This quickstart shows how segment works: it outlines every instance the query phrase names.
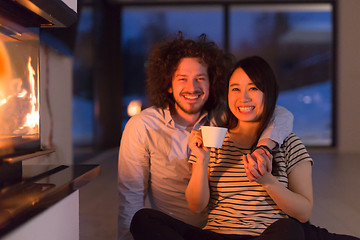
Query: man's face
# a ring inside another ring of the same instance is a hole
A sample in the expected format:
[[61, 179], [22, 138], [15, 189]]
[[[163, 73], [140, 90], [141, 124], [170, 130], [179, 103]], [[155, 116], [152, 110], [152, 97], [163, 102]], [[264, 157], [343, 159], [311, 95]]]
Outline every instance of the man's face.
[[180, 60], [179, 65], [172, 78], [172, 86], [168, 91], [173, 94], [175, 101], [175, 108], [176, 112], [180, 115], [188, 114], [197, 114], [201, 111], [209, 96], [209, 77], [207, 71], [207, 65], [203, 63], [199, 63], [199, 59], [195, 58], [184, 58]]

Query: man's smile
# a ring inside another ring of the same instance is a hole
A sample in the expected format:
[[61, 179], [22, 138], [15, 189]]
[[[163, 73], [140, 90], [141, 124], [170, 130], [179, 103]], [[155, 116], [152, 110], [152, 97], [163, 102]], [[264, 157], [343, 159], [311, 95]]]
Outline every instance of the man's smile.
[[195, 93], [184, 93], [180, 95], [186, 100], [195, 101], [199, 99], [203, 94], [204, 93], [199, 92]]

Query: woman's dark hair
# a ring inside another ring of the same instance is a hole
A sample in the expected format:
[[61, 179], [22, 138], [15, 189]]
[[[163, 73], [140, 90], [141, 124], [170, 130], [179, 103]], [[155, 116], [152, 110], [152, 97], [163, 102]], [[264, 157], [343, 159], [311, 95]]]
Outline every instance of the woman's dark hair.
[[197, 40], [184, 39], [182, 32], [178, 32], [174, 39], [170, 39], [155, 45], [150, 54], [146, 69], [147, 79], [146, 81], [148, 94], [153, 104], [157, 107], [164, 109], [168, 107], [173, 108], [175, 103], [173, 96], [168, 91], [172, 83], [172, 78], [182, 58], [198, 58], [200, 63], [205, 63], [208, 68], [208, 73], [210, 84], [210, 92], [208, 100], [204, 106], [207, 111], [214, 109], [226, 97], [226, 84], [225, 79], [231, 63], [231, 57], [216, 46], [214, 42], [208, 40], [205, 34], [200, 35]]
[[[257, 136], [256, 141], [251, 148], [255, 147], [262, 133], [269, 123], [273, 115], [275, 108], [276, 103], [278, 96], [278, 86], [275, 75], [272, 69], [268, 63], [262, 58], [258, 56], [251, 56], [243, 59], [237, 62], [232, 69], [228, 78], [228, 84], [231, 76], [236, 69], [241, 68], [261, 91], [263, 92], [264, 96], [263, 100], [264, 102], [264, 109], [260, 119], [260, 126], [257, 132]], [[228, 118], [228, 128], [231, 129], [235, 127], [238, 123], [238, 119], [233, 115], [228, 106], [227, 110]]]

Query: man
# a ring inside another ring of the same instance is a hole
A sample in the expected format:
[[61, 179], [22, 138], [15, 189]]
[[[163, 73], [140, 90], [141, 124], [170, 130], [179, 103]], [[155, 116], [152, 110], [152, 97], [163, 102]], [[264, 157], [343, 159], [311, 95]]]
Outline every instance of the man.
[[[185, 197], [185, 190], [191, 175], [191, 167], [188, 162], [189, 150], [188, 143], [191, 129], [198, 129], [201, 125], [218, 124], [221, 117], [221, 107], [227, 94], [226, 90], [225, 77], [232, 59], [202, 34], [197, 41], [184, 39], [180, 32], [174, 40], [165, 41], [155, 46], [150, 55], [147, 67], [147, 83], [149, 95], [154, 105], [129, 120], [123, 133], [120, 146], [118, 168], [119, 212], [119, 239], [132, 239], [129, 228], [132, 217], [136, 211], [144, 207], [146, 197], [149, 198], [151, 207], [192, 225], [200, 227], [204, 225], [207, 217], [206, 211], [196, 215], [189, 210]], [[258, 144], [267, 145], [272, 148], [278, 143], [282, 143], [283, 139], [292, 131], [293, 115], [285, 109], [278, 107], [275, 113], [275, 120], [260, 140]], [[265, 153], [260, 147], [254, 152], [255, 156]]]

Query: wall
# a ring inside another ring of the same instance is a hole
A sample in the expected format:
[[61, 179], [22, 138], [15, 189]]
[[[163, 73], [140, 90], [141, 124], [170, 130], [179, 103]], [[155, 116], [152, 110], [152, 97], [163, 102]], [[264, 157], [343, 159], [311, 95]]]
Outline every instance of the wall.
[[72, 9], [76, 12], [77, 12], [77, 0], [63, 0], [64, 4], [65, 3]]
[[[46, 147], [54, 147], [56, 151], [47, 162], [69, 165], [73, 163], [72, 138], [72, 81], [73, 59], [61, 53], [57, 52], [51, 48], [44, 45], [40, 48], [40, 80], [41, 90], [40, 94], [41, 116], [41, 142]], [[49, 98], [47, 100], [47, 93]]]
[[76, 191], [70, 195], [45, 211], [25, 223], [19, 227], [2, 238], [2, 240], [18, 240], [22, 239], [31, 240], [79, 240], [79, 191]]
[[341, 152], [351, 152], [360, 153], [360, 108], [359, 104], [360, 100], [360, 45], [359, 47], [360, 39], [360, 20], [359, 16], [360, 10], [360, 5], [358, 0], [338, 0], [338, 7], [338, 64], [337, 87], [336, 91], [337, 95], [337, 115], [337, 149]]
[[72, 108], [73, 58], [61, 53], [46, 45], [42, 44], [40, 48], [40, 121], [40, 134], [42, 147], [46, 149], [54, 148], [55, 152], [48, 155], [32, 158], [22, 162], [26, 165], [39, 164], [73, 165], [72, 128]]

